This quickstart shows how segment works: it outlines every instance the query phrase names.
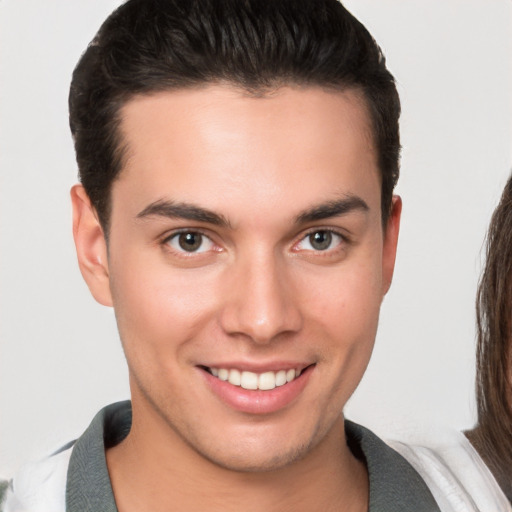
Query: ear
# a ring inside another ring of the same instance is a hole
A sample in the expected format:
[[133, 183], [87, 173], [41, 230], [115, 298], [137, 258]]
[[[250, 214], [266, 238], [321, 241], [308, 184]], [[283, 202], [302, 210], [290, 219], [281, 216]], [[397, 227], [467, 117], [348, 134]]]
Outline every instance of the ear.
[[105, 306], [112, 306], [112, 299], [110, 289], [107, 250], [107, 246], [104, 233], [95, 210], [91, 204], [90, 200], [82, 185], [74, 185], [70, 191], [73, 210], [73, 233], [79, 266], [82, 275], [96, 301]]
[[382, 287], [383, 285], [382, 293], [383, 297], [387, 293], [391, 285], [394, 270], [399, 232], [402, 207], [402, 200], [398, 195], [394, 195], [392, 199], [392, 205], [390, 215], [388, 219], [384, 236], [383, 250], [382, 267]]

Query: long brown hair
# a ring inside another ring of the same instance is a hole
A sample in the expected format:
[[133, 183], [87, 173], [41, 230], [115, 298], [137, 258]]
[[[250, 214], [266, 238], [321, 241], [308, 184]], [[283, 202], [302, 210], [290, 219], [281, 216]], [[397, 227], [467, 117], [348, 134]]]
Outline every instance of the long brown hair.
[[477, 372], [476, 383], [478, 418], [478, 425], [468, 436], [491, 470], [509, 500], [512, 500], [512, 175], [506, 185], [499, 203], [493, 214], [487, 235], [486, 248], [486, 262], [479, 284], [476, 302], [477, 324]]

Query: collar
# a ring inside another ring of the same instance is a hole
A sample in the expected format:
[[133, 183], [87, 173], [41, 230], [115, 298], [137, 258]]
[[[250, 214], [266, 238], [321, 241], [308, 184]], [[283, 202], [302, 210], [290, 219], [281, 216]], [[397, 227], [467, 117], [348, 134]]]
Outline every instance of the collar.
[[390, 447], [368, 429], [345, 419], [345, 429], [348, 446], [356, 457], [365, 461], [369, 476], [369, 512], [409, 512], [413, 510], [417, 512], [441, 512], [437, 504], [426, 484], [418, 473], [400, 454]]
[[[105, 458], [105, 449], [117, 444], [128, 434], [131, 424], [131, 402], [125, 401], [107, 406], [97, 414], [90, 425], [73, 447], [68, 470], [66, 492], [66, 511], [71, 512], [118, 512], [115, 502]], [[419, 475], [405, 459], [366, 428], [349, 421], [345, 421], [347, 443], [355, 456], [365, 461], [368, 469], [370, 493], [369, 498], [369, 512], [433, 512], [441, 512], [426, 485]]]

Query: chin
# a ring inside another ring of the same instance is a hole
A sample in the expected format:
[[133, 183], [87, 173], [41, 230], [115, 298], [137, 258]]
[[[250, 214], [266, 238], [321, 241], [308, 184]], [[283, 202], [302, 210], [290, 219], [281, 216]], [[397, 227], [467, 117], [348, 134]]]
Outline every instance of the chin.
[[198, 452], [201, 456], [207, 459], [212, 463], [227, 470], [243, 473], [256, 473], [276, 471], [293, 464], [303, 458], [309, 450], [309, 446], [300, 446], [293, 448], [284, 449], [281, 447], [273, 453], [269, 453], [269, 449], [258, 450], [256, 449], [246, 449], [242, 446], [234, 446], [231, 453], [210, 453], [204, 451]]

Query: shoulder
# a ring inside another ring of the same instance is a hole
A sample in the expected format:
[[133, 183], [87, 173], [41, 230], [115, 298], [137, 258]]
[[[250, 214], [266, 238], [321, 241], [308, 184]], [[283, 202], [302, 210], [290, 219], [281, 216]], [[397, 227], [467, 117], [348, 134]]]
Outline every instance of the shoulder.
[[6, 485], [3, 499], [2, 512], [65, 512], [65, 499], [67, 472], [73, 443], [70, 443], [54, 454], [39, 461], [27, 464], [21, 468], [11, 481]]
[[[131, 406], [129, 401], [109, 405], [98, 412], [87, 429], [78, 439], [67, 444], [52, 455], [41, 460], [23, 466], [10, 482], [0, 483], [0, 512], [64, 512], [68, 510], [83, 512], [116, 510], [105, 458], [105, 447], [116, 445], [127, 433], [131, 425]], [[5, 490], [3, 498], [1, 484]]]
[[391, 440], [386, 442], [404, 457], [416, 470], [420, 474], [427, 484], [443, 512], [451, 512], [460, 511], [471, 512], [475, 511], [512, 512], [512, 507], [499, 487], [490, 471], [470, 443], [462, 433], [446, 429], [432, 429], [427, 434], [413, 433], [406, 436], [406, 441]]

